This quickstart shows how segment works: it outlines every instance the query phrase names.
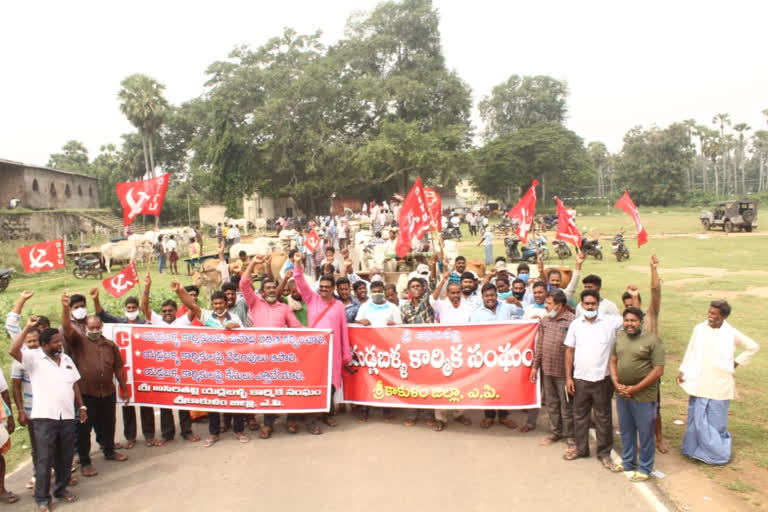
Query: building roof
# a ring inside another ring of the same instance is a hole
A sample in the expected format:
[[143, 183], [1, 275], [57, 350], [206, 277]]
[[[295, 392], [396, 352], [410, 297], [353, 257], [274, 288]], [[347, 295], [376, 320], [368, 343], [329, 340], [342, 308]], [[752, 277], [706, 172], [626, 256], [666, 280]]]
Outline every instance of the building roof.
[[26, 164], [21, 162], [8, 160], [0, 158], [0, 164], [6, 164], [13, 165], [25, 168], [29, 168], [46, 170], [61, 173], [85, 178], [94, 180], [98, 180], [97, 176], [93, 176], [81, 173], [49, 167]]

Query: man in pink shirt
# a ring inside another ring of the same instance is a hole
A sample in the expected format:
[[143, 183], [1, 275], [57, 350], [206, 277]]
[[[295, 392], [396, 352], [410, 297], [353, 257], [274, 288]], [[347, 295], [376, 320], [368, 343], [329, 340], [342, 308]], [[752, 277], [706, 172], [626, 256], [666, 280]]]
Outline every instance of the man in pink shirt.
[[[256, 293], [253, 288], [251, 278], [254, 268], [258, 264], [263, 264], [264, 256], [256, 256], [251, 261], [241, 276], [239, 286], [248, 307], [248, 315], [252, 327], [281, 328], [305, 328], [302, 324], [298, 321], [290, 307], [278, 300], [276, 281], [265, 277], [261, 282], [261, 293]], [[264, 414], [264, 424], [260, 429], [260, 437], [267, 440], [272, 434], [277, 414]], [[288, 418], [288, 423], [295, 425], [295, 415], [290, 414]], [[288, 431], [295, 433], [295, 427]]]
[[[348, 363], [352, 358], [349, 342], [348, 327], [346, 319], [345, 309], [341, 302], [333, 297], [334, 279], [332, 275], [325, 275], [319, 278], [318, 294], [313, 291], [305, 278], [300, 254], [296, 254], [294, 263], [295, 267], [294, 278], [297, 289], [306, 304], [309, 328], [328, 329], [333, 330], [332, 363], [332, 394], [341, 384], [341, 377], [342, 365]], [[333, 416], [333, 403], [329, 413], [324, 413], [320, 418], [329, 426], [334, 427], [337, 423]], [[308, 426], [312, 434], [321, 434], [319, 426], [315, 424]]]

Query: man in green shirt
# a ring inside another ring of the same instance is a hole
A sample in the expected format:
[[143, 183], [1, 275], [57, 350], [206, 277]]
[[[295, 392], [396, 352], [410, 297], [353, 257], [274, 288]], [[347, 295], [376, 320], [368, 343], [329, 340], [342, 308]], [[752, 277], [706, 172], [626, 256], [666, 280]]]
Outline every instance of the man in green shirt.
[[[663, 344], [656, 334], [642, 329], [643, 313], [639, 308], [627, 307], [623, 314], [623, 330], [617, 334], [610, 361], [610, 371], [612, 380], [617, 393], [616, 401], [622, 445], [622, 463], [614, 465], [611, 469], [616, 472], [635, 471], [630, 480], [637, 482], [646, 481], [653, 470], [655, 451], [655, 418], [659, 379], [663, 374], [665, 357]], [[638, 435], [640, 440], [639, 459], [638, 458]]]
[[293, 270], [287, 270], [277, 290], [277, 295], [281, 301], [290, 306], [296, 318], [302, 325], [307, 326], [308, 324], [306, 305], [299, 294], [293, 279]]

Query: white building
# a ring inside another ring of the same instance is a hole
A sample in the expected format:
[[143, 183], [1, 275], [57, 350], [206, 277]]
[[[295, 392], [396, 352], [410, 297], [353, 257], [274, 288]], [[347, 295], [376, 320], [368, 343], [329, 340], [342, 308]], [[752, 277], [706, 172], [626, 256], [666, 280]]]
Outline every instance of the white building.
[[267, 219], [274, 218], [281, 216], [288, 217], [304, 216], [304, 213], [300, 210], [292, 197], [286, 196], [276, 198], [262, 197], [259, 193], [255, 193], [250, 196], [243, 197], [243, 215], [246, 220], [253, 222], [258, 218], [263, 218]]

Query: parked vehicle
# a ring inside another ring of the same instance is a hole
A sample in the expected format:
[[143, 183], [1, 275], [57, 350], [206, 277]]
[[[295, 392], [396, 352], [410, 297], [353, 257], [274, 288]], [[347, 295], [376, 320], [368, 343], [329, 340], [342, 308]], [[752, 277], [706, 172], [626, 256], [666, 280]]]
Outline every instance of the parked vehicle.
[[541, 256], [543, 261], [547, 260], [549, 256], [548, 241], [545, 235], [542, 233], [537, 237], [529, 239], [528, 245], [535, 250], [537, 250]]
[[4, 291], [8, 286], [10, 282], [13, 271], [13, 268], [4, 269], [0, 270], [0, 291]]
[[599, 260], [603, 259], [602, 249], [597, 239], [592, 240], [588, 240], [584, 234], [582, 234], [582, 238], [581, 249], [585, 256], [592, 256]]
[[504, 241], [508, 261], [518, 261], [537, 262], [537, 253], [535, 249], [529, 245], [522, 245], [522, 254], [519, 247], [521, 240], [516, 236], [512, 238], [505, 238]]
[[750, 232], [757, 227], [757, 200], [749, 200], [743, 199], [722, 202], [715, 206], [712, 211], [704, 211], [700, 216], [700, 220], [705, 230], [709, 230], [713, 227], [721, 227], [726, 232], [731, 232], [734, 230]]
[[82, 256], [76, 256], [74, 261], [75, 265], [73, 272], [74, 278], [83, 279], [89, 276], [94, 276], [101, 280], [103, 271], [100, 259], [94, 255], [84, 255]]
[[450, 225], [446, 226], [445, 225], [442, 235], [443, 240], [455, 239], [461, 242], [461, 231], [459, 227], [455, 227]]
[[561, 259], [569, 258], [572, 254], [572, 253], [567, 243], [561, 240], [555, 239], [552, 244], [558, 257]]
[[623, 228], [620, 233], [615, 236], [612, 241], [612, 251], [620, 263], [624, 259], [630, 259], [630, 253], [625, 244], [624, 238], [624, 234], [625, 230]]

